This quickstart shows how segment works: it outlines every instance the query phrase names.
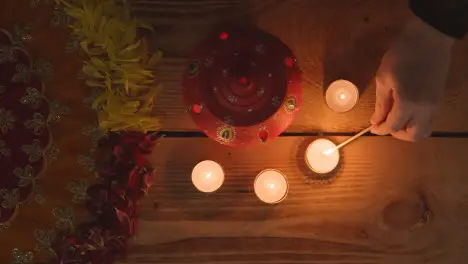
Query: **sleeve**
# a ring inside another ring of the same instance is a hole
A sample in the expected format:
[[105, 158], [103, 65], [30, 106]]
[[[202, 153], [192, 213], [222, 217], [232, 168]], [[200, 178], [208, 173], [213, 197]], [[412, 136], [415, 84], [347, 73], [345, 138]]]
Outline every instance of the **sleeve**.
[[433, 27], [443, 33], [452, 37], [459, 39], [463, 38], [468, 29], [468, 0], [410, 0], [410, 8], [414, 14]]

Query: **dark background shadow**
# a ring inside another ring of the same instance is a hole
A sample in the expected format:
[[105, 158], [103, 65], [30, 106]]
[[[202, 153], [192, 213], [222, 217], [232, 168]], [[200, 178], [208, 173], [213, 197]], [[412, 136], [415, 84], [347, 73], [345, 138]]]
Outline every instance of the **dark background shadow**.
[[345, 19], [333, 23], [327, 36], [324, 59], [324, 71], [323, 90], [324, 94], [330, 84], [337, 79], [344, 79], [352, 81], [358, 88], [361, 95], [367, 88], [371, 87], [382, 58], [384, 54], [388, 49], [397, 35], [397, 30], [391, 28], [372, 25], [371, 18], [367, 15], [363, 15], [362, 21], [365, 25], [358, 25], [364, 28], [359, 30], [359, 36], [356, 28], [359, 23], [346, 23]]

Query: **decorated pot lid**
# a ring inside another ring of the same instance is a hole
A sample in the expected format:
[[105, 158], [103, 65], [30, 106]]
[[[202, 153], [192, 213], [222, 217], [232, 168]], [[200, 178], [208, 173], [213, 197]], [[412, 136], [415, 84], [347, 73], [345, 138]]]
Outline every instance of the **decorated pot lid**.
[[223, 144], [234, 146], [244, 146], [268, 141], [276, 137], [290, 125], [299, 107], [301, 100], [301, 75], [296, 59], [289, 48], [277, 38], [266, 32], [253, 28], [232, 28], [216, 32], [210, 36], [198, 46], [189, 61], [183, 77], [183, 92], [187, 109], [197, 126], [209, 137]]

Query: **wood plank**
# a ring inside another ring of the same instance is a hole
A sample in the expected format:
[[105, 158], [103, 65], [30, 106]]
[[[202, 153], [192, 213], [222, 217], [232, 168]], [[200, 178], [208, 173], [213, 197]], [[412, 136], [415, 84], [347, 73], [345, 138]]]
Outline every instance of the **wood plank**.
[[[185, 111], [181, 94], [181, 78], [186, 60], [195, 46], [212, 30], [221, 23], [252, 24], [275, 35], [291, 47], [297, 57], [303, 73], [303, 92], [304, 100], [300, 111], [288, 131], [292, 132], [307, 131], [354, 131], [361, 127], [366, 127], [373, 112], [375, 95], [373, 79], [382, 55], [401, 30], [410, 15], [406, 0], [354, 0], [350, 1], [334, 0], [325, 1], [313, 0], [291, 0], [287, 1], [269, 0], [203, 0], [199, 1], [179, 0], [135, 0], [134, 7], [135, 13], [153, 24], [156, 30], [151, 42], [153, 47], [158, 47], [165, 51], [166, 58], [162, 61], [158, 70], [159, 78], [165, 87], [158, 98], [154, 113], [162, 118], [163, 130], [198, 130]], [[468, 66], [468, 40], [458, 43], [455, 47], [451, 74], [448, 82], [445, 103], [440, 112], [436, 127], [437, 131], [468, 131], [468, 123], [458, 121], [468, 113], [468, 77], [465, 73]], [[323, 89], [332, 81], [341, 78], [349, 79], [360, 87], [362, 94], [358, 107], [345, 114], [336, 114], [326, 106], [323, 97]]]
[[[158, 173], [156, 181], [147, 198], [142, 201], [139, 231], [127, 263], [345, 263], [420, 263], [457, 264], [468, 257], [467, 249], [468, 243], [468, 195], [466, 171], [468, 139], [432, 139], [417, 143], [407, 143], [387, 137], [363, 137], [342, 149], [341, 156], [342, 163], [334, 181], [329, 184], [319, 183], [310, 180], [315, 175], [307, 170], [303, 158], [305, 147], [315, 138], [293, 137], [282, 137], [265, 145], [235, 149], [220, 145], [208, 139], [181, 139], [169, 138], [163, 139], [150, 157]], [[251, 190], [256, 173], [266, 168], [279, 169], [287, 175], [290, 188], [287, 200], [275, 206], [262, 204]], [[204, 159], [212, 159], [222, 164], [226, 173], [225, 183], [217, 193], [207, 195], [197, 192], [191, 183], [190, 174], [194, 165]], [[330, 138], [336, 142], [341, 142], [344, 138]]]

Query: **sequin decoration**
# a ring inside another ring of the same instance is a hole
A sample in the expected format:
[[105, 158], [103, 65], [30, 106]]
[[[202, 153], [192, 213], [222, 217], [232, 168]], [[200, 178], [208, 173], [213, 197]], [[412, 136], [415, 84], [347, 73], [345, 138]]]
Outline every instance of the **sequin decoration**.
[[14, 124], [17, 120], [18, 119], [14, 116], [12, 111], [11, 110], [7, 110], [3, 108], [0, 108], [0, 131], [4, 134], [8, 133], [8, 131], [13, 129], [14, 128]]
[[219, 142], [228, 143], [234, 140], [235, 136], [235, 131], [233, 127], [229, 126], [225, 126], [218, 129], [218, 139], [221, 141]]
[[293, 96], [289, 96], [291, 97], [287, 97], [287, 98], [284, 105], [287, 112], [292, 112], [296, 109], [297, 101], [295, 97]]
[[189, 65], [187, 70], [188, 76], [192, 77], [196, 76], [199, 72], [200, 68], [200, 63], [197, 61], [192, 61]]
[[22, 104], [29, 105], [34, 109], [38, 109], [41, 105], [42, 100], [43, 100], [42, 96], [36, 88], [28, 87], [27, 89], [26, 87], [26, 92], [24, 96], [20, 99], [20, 101]]
[[35, 179], [35, 176], [33, 168], [29, 165], [27, 165], [23, 168], [15, 168], [13, 171], [14, 175], [20, 179], [18, 185], [20, 187], [25, 187], [29, 185], [34, 183]]
[[293, 67], [295, 63], [295, 59], [291, 57], [287, 57], [285, 60], [285, 65], [290, 68], [291, 67]]
[[190, 111], [196, 114], [200, 114], [202, 112], [203, 106], [199, 104], [195, 104], [191, 107]]
[[264, 128], [263, 128], [259, 130], [258, 136], [260, 140], [262, 143], [266, 143], [268, 139], [268, 131]]
[[16, 24], [14, 27], [13, 36], [12, 35], [13, 40], [13, 44], [20, 47], [24, 46], [27, 43], [32, 41], [32, 36], [31, 34], [32, 26], [31, 24], [27, 24], [23, 25]]
[[52, 230], [48, 230], [36, 229], [35, 231], [34, 229], [34, 234], [36, 241], [36, 249], [44, 252], [51, 256], [55, 256], [55, 251], [51, 248], [56, 239], [56, 233]]
[[73, 203], [83, 203], [86, 201], [87, 197], [87, 190], [89, 186], [89, 184], [87, 180], [83, 179], [78, 179], [80, 180], [73, 181], [68, 184], [67, 188], [72, 194], [72, 199]]
[[[45, 129], [47, 124], [42, 114], [38, 113], [34, 113], [33, 115], [33, 119], [27, 120], [24, 122], [24, 126], [29, 129], [32, 129], [34, 134], [37, 135], [41, 135]], [[0, 121], [0, 125], [1, 127], [1, 123]], [[1, 119], [1, 115], [0, 117]]]
[[63, 116], [69, 114], [70, 110], [70, 106], [69, 108], [68, 106], [63, 104], [57, 100], [53, 100], [51, 103], [49, 120], [58, 121], [60, 121]]
[[69, 207], [57, 207], [52, 210], [52, 212], [53, 216], [57, 219], [56, 224], [57, 229], [62, 230], [66, 230], [70, 231], [74, 230], [74, 229], [76, 225], [76, 220], [74, 212], [72, 208], [68, 206]]
[[226, 32], [221, 32], [219, 36], [220, 39], [223, 40], [227, 40], [229, 36], [230, 35]]
[[12, 259], [11, 264], [29, 264], [33, 262], [33, 255], [32, 251], [21, 251], [20, 249], [16, 248], [15, 247], [12, 251]]
[[16, 70], [16, 72], [11, 79], [11, 82], [16, 83], [18, 83], [29, 84], [31, 79], [32, 73], [32, 69], [23, 64], [17, 64], [15, 68]]

